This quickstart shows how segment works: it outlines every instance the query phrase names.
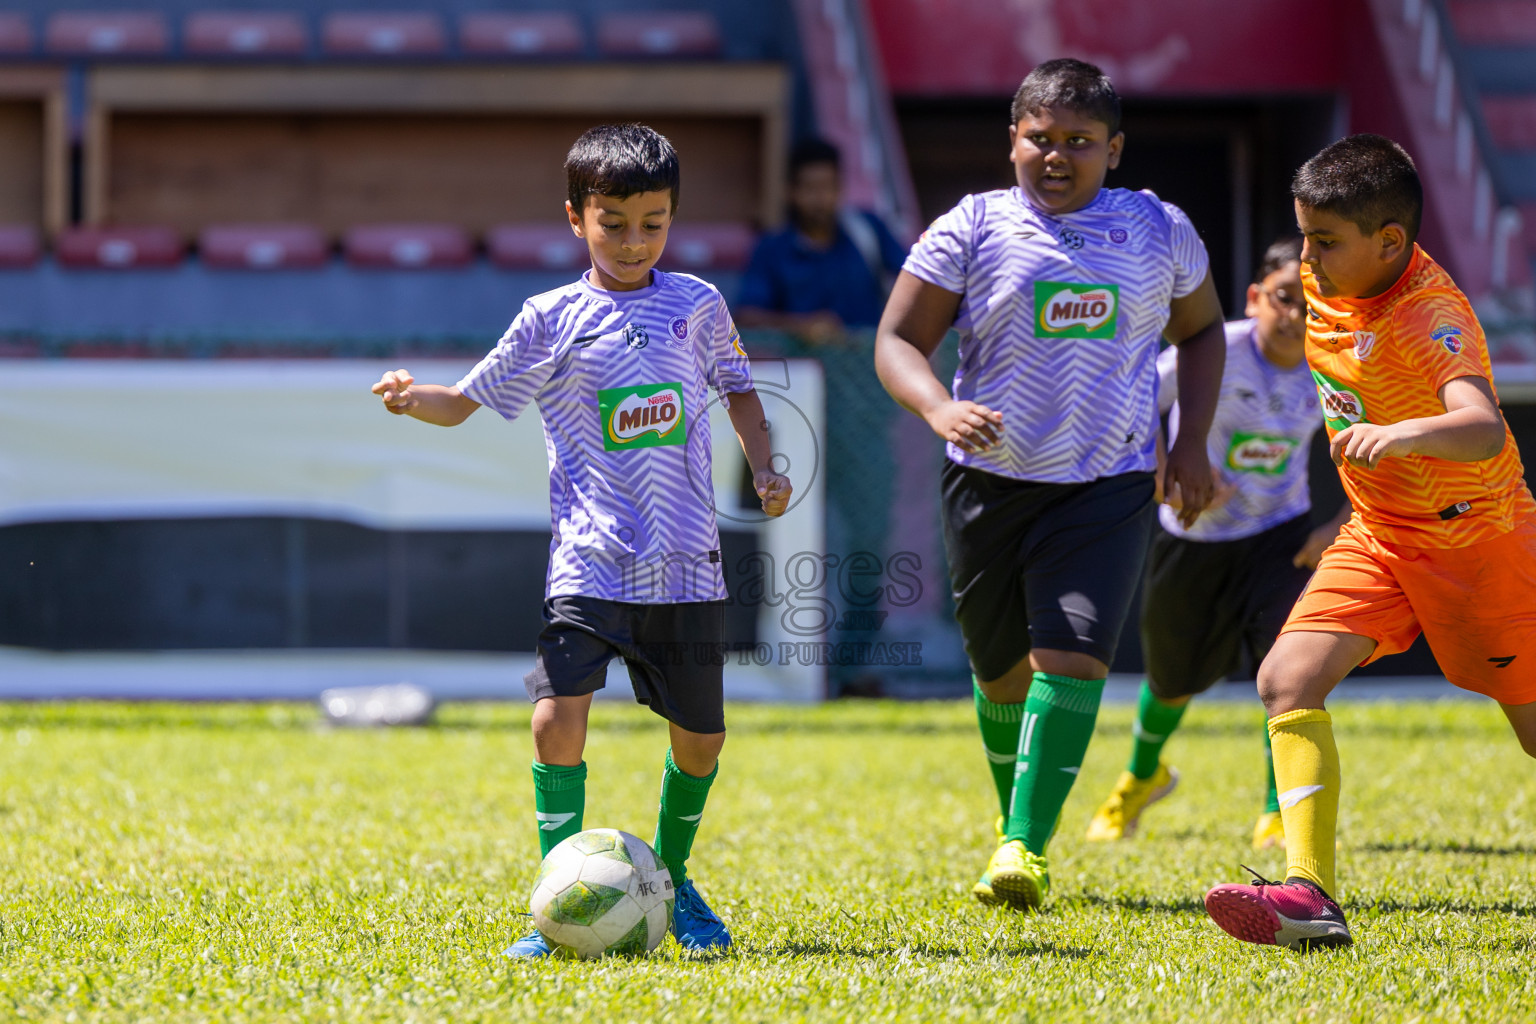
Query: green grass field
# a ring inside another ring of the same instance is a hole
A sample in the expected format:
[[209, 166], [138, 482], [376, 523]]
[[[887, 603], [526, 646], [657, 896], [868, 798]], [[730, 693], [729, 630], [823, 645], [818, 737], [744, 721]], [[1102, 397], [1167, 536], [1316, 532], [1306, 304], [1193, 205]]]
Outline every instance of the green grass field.
[[[1052, 851], [1055, 888], [1045, 914], [1027, 917], [977, 906], [967, 892], [989, 853], [995, 801], [968, 704], [732, 707], [730, 737], [692, 866], [702, 889], [733, 928], [738, 944], [727, 956], [693, 959], [670, 948], [638, 961], [507, 963], [497, 952], [526, 928], [526, 892], [536, 868], [525, 705], [450, 705], [427, 730], [328, 731], [310, 706], [0, 705], [0, 1019], [89, 1021], [988, 1020], [1367, 1020], [1536, 1020], [1536, 774], [1492, 703], [1340, 704], [1334, 709], [1345, 774], [1341, 863], [1343, 897], [1357, 940], [1353, 949], [1302, 955], [1230, 941], [1204, 916], [1199, 898], [1211, 883], [1245, 880], [1239, 862], [1278, 876], [1283, 859], [1248, 849], [1261, 781], [1258, 705], [1196, 704], [1169, 750], [1186, 784], [1147, 816], [1140, 838], [1112, 848], [1088, 847], [1079, 836], [1126, 755], [1131, 708], [1108, 707]], [[593, 713], [587, 822], [650, 835], [665, 734], [660, 719], [629, 705], [599, 704]]]

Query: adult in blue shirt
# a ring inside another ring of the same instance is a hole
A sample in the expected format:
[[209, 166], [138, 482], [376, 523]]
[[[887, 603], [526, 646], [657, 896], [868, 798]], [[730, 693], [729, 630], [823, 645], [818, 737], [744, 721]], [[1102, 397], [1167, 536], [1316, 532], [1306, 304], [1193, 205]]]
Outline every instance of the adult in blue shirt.
[[743, 278], [733, 310], [738, 326], [782, 330], [813, 346], [844, 342], [849, 332], [875, 327], [884, 307], [887, 280], [899, 271], [907, 252], [875, 214], [842, 207], [839, 151], [828, 142], [812, 138], [798, 144], [792, 152], [789, 171], [789, 225], [760, 239]]

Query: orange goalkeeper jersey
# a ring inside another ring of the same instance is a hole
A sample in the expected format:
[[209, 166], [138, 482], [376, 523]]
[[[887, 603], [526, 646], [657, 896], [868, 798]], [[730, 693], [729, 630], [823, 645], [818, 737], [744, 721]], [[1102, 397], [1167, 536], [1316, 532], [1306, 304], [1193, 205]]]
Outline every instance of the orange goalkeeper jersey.
[[[1387, 292], [1369, 299], [1322, 298], [1310, 269], [1303, 265], [1302, 276], [1307, 308], [1306, 358], [1317, 385], [1330, 438], [1355, 422], [1386, 424], [1445, 413], [1437, 392], [1450, 380], [1468, 375], [1493, 380], [1485, 336], [1470, 304], [1446, 272], [1417, 246], [1403, 276]], [[1506, 426], [1505, 448], [1493, 459], [1468, 463], [1423, 456], [1387, 457], [1373, 470], [1349, 465], [1340, 468], [1344, 487], [1363, 526], [1383, 542], [1419, 547], [1456, 548], [1499, 537], [1536, 513], [1516, 445]]]

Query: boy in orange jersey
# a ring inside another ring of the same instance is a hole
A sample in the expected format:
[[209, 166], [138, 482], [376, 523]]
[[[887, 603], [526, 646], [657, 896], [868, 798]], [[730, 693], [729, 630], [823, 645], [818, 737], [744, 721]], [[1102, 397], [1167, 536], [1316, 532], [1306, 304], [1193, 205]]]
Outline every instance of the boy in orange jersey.
[[1204, 899], [1209, 915], [1228, 933], [1247, 942], [1295, 947], [1348, 945], [1352, 937], [1335, 897], [1334, 854], [1341, 769], [1324, 698], [1356, 666], [1407, 648], [1421, 630], [1450, 682], [1498, 700], [1525, 751], [1536, 758], [1536, 508], [1494, 391], [1485, 338], [1470, 305], [1446, 272], [1414, 244], [1422, 212], [1422, 187], [1411, 159], [1398, 145], [1378, 135], [1355, 135], [1326, 147], [1299, 169], [1291, 186], [1304, 243], [1302, 279], [1308, 308], [1306, 355], [1322, 401], [1331, 450], [1355, 513], [1327, 552], [1259, 671], [1258, 686], [1267, 710], [1287, 848], [1286, 881], [1217, 886]]

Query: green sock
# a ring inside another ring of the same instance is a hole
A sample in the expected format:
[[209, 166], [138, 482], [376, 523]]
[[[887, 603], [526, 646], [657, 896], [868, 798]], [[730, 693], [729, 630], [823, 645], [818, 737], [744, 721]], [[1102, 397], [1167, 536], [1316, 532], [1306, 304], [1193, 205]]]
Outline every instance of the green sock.
[[536, 762], [532, 765], [541, 856], [547, 856], [550, 850], [561, 841], [582, 830], [587, 769], [585, 764], [574, 766], [545, 765]]
[[665, 761], [654, 847], [667, 866], [675, 887], [680, 886], [686, 877], [686, 865], [700, 822], [710, 788], [718, 772], [718, 764], [705, 778], [688, 775], [676, 766], [669, 748]]
[[1280, 812], [1280, 807], [1275, 775], [1271, 740], [1266, 720], [1266, 725], [1263, 731], [1265, 763], [1266, 769], [1266, 797], [1264, 807], [1265, 813], [1276, 813]]
[[1005, 833], [1006, 840], [1021, 839], [1032, 853], [1043, 854], [1080, 767], [1090, 741], [1104, 686], [1104, 680], [1084, 680], [1035, 672], [1026, 702], [1011, 807]]
[[1140, 690], [1138, 714], [1133, 726], [1133, 749], [1127, 768], [1138, 780], [1150, 779], [1156, 771], [1163, 747], [1180, 722], [1187, 705], [1169, 705], [1154, 696], [1147, 681], [1143, 680]]
[[999, 797], [1001, 814], [1006, 817], [1010, 809], [1021, 726], [1024, 715], [1025, 703], [1001, 704], [989, 701], [973, 677], [973, 693], [983, 744]]

